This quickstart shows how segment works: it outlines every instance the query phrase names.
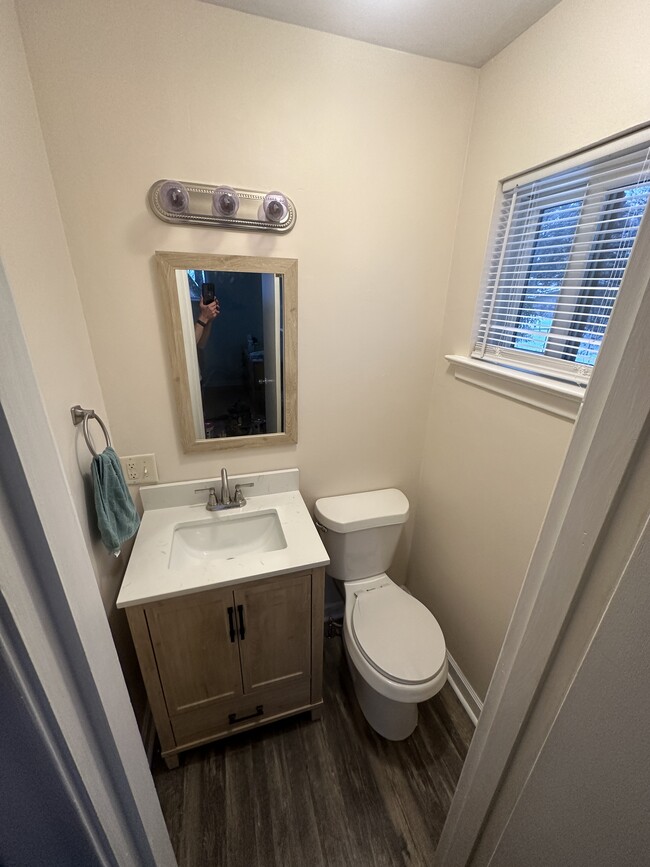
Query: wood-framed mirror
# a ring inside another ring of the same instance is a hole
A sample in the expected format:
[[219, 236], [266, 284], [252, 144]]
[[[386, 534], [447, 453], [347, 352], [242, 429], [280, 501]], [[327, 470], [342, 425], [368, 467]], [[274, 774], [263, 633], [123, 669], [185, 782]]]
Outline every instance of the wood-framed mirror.
[[158, 251], [154, 255], [164, 291], [170, 358], [182, 445], [186, 452], [253, 446], [279, 445], [297, 442], [297, 259], [237, 256]]

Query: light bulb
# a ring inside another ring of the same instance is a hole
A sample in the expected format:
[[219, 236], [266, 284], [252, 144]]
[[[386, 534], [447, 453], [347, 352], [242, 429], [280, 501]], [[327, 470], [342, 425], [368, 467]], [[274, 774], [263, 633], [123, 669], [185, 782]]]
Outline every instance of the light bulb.
[[159, 195], [162, 206], [167, 211], [177, 214], [186, 213], [189, 208], [189, 193], [183, 184], [174, 180], [169, 180], [164, 182], [160, 188]]
[[221, 217], [234, 217], [239, 209], [239, 198], [235, 190], [228, 186], [218, 186], [213, 194], [212, 203], [212, 212], [214, 216]]
[[275, 223], [282, 223], [288, 218], [289, 210], [287, 199], [281, 192], [273, 191], [266, 194], [259, 210], [259, 218]]

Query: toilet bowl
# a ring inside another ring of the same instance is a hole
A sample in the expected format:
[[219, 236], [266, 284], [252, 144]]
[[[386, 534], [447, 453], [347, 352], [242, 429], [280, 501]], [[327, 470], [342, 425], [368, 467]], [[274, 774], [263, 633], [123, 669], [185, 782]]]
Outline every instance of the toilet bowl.
[[319, 499], [315, 506], [316, 518], [331, 560], [328, 573], [341, 584], [345, 597], [345, 613], [343, 629], [344, 647], [357, 699], [366, 719], [377, 733], [390, 740], [401, 740], [409, 736], [417, 725], [417, 704], [430, 698], [440, 690], [447, 678], [447, 658], [444, 637], [438, 623], [425, 606], [390, 579], [384, 570], [390, 565], [402, 527], [408, 516], [408, 500], [399, 490], [386, 490]]

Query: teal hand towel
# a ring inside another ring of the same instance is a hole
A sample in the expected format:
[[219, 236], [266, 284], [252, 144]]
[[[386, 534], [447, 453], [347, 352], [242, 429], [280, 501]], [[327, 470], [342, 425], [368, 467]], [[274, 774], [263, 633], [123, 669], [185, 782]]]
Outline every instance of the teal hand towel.
[[103, 452], [93, 458], [91, 468], [98, 527], [104, 544], [114, 556], [118, 556], [123, 542], [132, 537], [136, 532], [140, 523], [140, 518], [136, 510], [124, 478], [118, 456], [111, 447], [107, 447]]

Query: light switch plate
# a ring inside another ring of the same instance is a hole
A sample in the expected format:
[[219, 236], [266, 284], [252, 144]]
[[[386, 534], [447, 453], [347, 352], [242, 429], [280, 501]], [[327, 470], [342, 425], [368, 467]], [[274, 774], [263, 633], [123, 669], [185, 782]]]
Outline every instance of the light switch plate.
[[142, 485], [158, 483], [159, 479], [156, 462], [154, 453], [144, 455], [135, 455], [120, 457], [120, 461], [126, 482], [130, 485]]

